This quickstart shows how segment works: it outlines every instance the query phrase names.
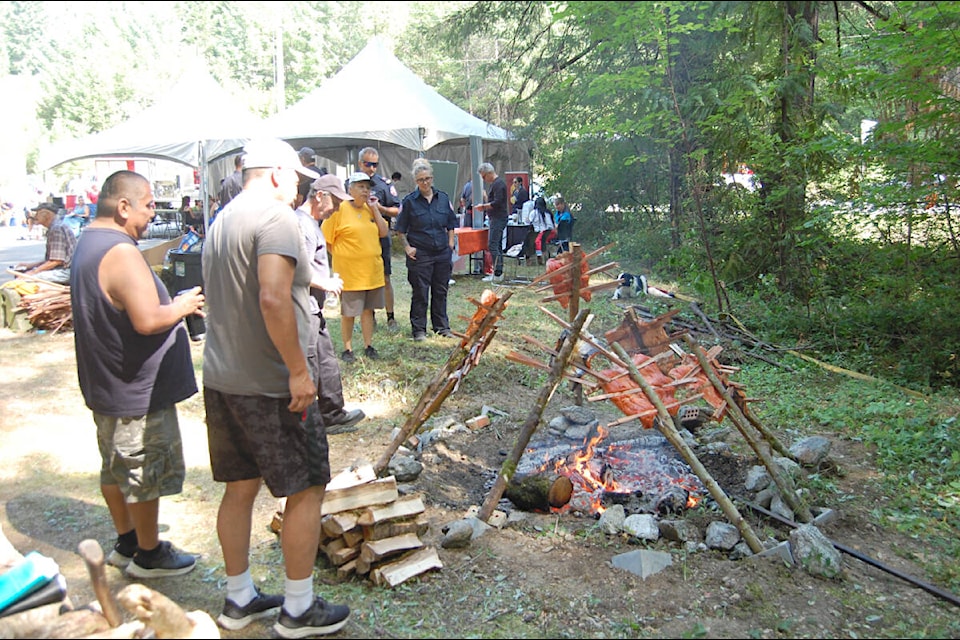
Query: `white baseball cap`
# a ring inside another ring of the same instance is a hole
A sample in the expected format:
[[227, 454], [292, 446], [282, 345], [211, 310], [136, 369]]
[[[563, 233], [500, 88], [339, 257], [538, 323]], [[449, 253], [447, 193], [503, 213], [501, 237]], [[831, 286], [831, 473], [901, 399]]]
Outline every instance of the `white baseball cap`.
[[279, 139], [259, 139], [249, 141], [244, 148], [243, 164], [245, 168], [277, 168], [292, 169], [305, 176], [316, 179], [321, 176], [315, 171], [303, 166], [297, 153], [289, 143]]

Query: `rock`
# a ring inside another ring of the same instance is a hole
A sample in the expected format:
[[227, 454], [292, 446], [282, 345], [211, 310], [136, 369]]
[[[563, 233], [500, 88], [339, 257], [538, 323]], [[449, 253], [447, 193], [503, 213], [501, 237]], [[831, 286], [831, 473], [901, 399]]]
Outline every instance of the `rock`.
[[783, 501], [782, 496], [778, 493], [773, 495], [769, 509], [773, 513], [787, 520], [792, 522], [795, 516], [793, 510]]
[[767, 469], [762, 465], [755, 465], [748, 471], [744, 482], [744, 486], [747, 491], [752, 491], [759, 490], [765, 487], [771, 482], [771, 478]]
[[600, 517], [598, 523], [599, 528], [607, 535], [615, 535], [621, 531], [626, 516], [624, 506], [620, 504], [614, 504], [603, 512]]
[[789, 452], [798, 460], [801, 465], [808, 466], [816, 466], [822, 462], [827, 456], [831, 450], [832, 444], [830, 440], [822, 436], [810, 436], [795, 443], [790, 447]]
[[582, 407], [576, 405], [560, 409], [561, 415], [572, 424], [586, 425], [596, 421], [595, 415], [590, 411]]
[[726, 522], [714, 521], [709, 524], [706, 530], [705, 539], [706, 546], [711, 549], [719, 549], [727, 551], [732, 550], [740, 540], [740, 531], [734, 526]]
[[475, 517], [468, 517], [455, 521], [444, 526], [442, 530], [443, 536], [440, 542], [441, 547], [446, 548], [462, 548], [467, 547], [471, 540], [482, 535], [490, 527]]
[[659, 531], [662, 536], [667, 539], [674, 542], [693, 542], [697, 543], [702, 541], [702, 535], [699, 529], [696, 525], [685, 520], [663, 520], [658, 523]]
[[423, 465], [418, 461], [411, 457], [402, 455], [394, 455], [390, 460], [388, 464], [387, 470], [389, 474], [395, 476], [397, 482], [409, 482], [414, 480], [419, 476], [423, 469]]
[[627, 517], [622, 524], [622, 530], [626, 533], [641, 540], [654, 541], [658, 540], [660, 536], [660, 530], [656, 518], [651, 514], [634, 514]]
[[829, 540], [815, 526], [807, 524], [792, 530], [789, 537], [790, 547], [794, 562], [810, 574], [818, 577], [835, 578], [841, 571], [841, 558], [840, 553]]

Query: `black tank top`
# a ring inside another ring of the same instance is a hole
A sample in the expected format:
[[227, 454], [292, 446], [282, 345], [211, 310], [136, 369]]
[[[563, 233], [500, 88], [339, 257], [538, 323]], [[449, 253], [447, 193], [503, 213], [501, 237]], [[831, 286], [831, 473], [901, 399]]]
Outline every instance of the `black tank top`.
[[[109, 249], [121, 243], [136, 244], [131, 237], [120, 231], [87, 227], [81, 237], [73, 258], [70, 283], [77, 366], [80, 387], [87, 406], [97, 413], [118, 417], [142, 416], [170, 406], [195, 394], [197, 387], [186, 329], [182, 322], [157, 335], [142, 335], [135, 330], [127, 313], [115, 308], [100, 289], [98, 278], [99, 265]], [[162, 305], [170, 302], [170, 296], [161, 280], [154, 273], [154, 282]]]

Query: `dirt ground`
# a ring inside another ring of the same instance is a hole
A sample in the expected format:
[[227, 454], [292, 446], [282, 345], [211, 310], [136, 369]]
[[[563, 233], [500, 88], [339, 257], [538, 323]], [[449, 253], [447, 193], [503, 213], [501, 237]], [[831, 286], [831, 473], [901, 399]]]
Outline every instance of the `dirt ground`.
[[[437, 547], [444, 567], [391, 590], [358, 579], [346, 587], [337, 584], [321, 558], [320, 589], [351, 605], [354, 614], [341, 637], [651, 637], [773, 638], [956, 637], [960, 632], [960, 608], [894, 575], [844, 554], [842, 575], [834, 581], [813, 577], [780, 561], [764, 559], [731, 560], [721, 551], [688, 551], [666, 540], [641, 545], [625, 536], [605, 536], [589, 516], [524, 513], [506, 528], [491, 530], [464, 549], [441, 549], [442, 526], [464, 516], [469, 506], [481, 504], [503, 460], [514, 445], [537, 390], [520, 387], [516, 390], [490, 389], [451, 396], [436, 415], [467, 420], [485, 404], [508, 414], [485, 429], [451, 435], [420, 454], [425, 471], [403, 489], [422, 494], [431, 526], [423, 541]], [[93, 425], [76, 385], [72, 335], [16, 335], [0, 329], [0, 457], [0, 523], [6, 536], [23, 554], [34, 549], [57, 560], [67, 580], [71, 600], [79, 606], [95, 599], [76, 547], [81, 540], [93, 537], [106, 547], [114, 535], [96, 485], [98, 458]], [[210, 481], [201, 401], [197, 396], [179, 406], [189, 475], [183, 495], [163, 500], [161, 510], [162, 536], [200, 556], [198, 569], [186, 577], [157, 580], [149, 585], [175, 599], [187, 610], [200, 609], [217, 616], [222, 603], [223, 569], [213, 526], [221, 489]], [[871, 453], [862, 444], [823, 433], [834, 441], [831, 459], [839, 471], [829, 474], [844, 502], [818, 505], [836, 510], [840, 518], [822, 529], [829, 538], [920, 581], [928, 580], [913, 558], [933, 557], [938, 551], [876, 524], [871, 511], [883, 502]], [[339, 469], [358, 459], [374, 460], [389, 445], [396, 410], [386, 392], [381, 400], [362, 403], [369, 416], [356, 433], [330, 437], [333, 466]], [[262, 491], [252, 550], [255, 578], [276, 580], [280, 572], [275, 537], [267, 528], [277, 503]], [[673, 566], [645, 579], [612, 567], [612, 556], [644, 547], [672, 553]], [[744, 470], [756, 463], [751, 456], [703, 456], [703, 462], [729, 494], [743, 493]], [[759, 536], [785, 539], [788, 528], [744, 512]], [[575, 399], [565, 384], [551, 400], [544, 417], [547, 421]], [[224, 637], [274, 637], [268, 624], [255, 624], [240, 632], [224, 632]], [[720, 511], [687, 513], [700, 521], [723, 518]], [[127, 580], [112, 568], [107, 574], [116, 592]]]

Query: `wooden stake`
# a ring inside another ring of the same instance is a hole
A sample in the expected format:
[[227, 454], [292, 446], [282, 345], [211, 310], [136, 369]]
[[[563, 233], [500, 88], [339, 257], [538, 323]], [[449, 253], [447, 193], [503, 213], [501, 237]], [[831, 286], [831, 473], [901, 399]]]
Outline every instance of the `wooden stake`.
[[521, 458], [540, 422], [543, 411], [561, 381], [570, 356], [574, 351], [580, 333], [589, 315], [585, 309], [574, 320], [571, 333], [565, 340], [559, 351], [545, 385], [541, 389], [537, 399], [527, 417], [512, 451], [503, 464], [494, 485], [486, 497], [476, 517], [484, 523], [490, 518], [508, 483], [513, 476]]
[[444, 367], [438, 371], [421, 396], [417, 404], [396, 436], [374, 465], [374, 470], [379, 477], [387, 467], [392, 456], [399, 448], [439, 407], [449, 394], [459, 383], [460, 375], [453, 375], [457, 372], [465, 373], [462, 369], [468, 369], [466, 360], [471, 359], [474, 363], [478, 356], [473, 353], [473, 346], [479, 345], [485, 348], [489, 342], [489, 338], [495, 333], [496, 325], [500, 318], [507, 301], [512, 295], [512, 291], [506, 290], [501, 293], [498, 300], [491, 306], [487, 307], [481, 303], [474, 301], [479, 307], [487, 308], [488, 312], [484, 317], [475, 331], [465, 339], [451, 355]]
[[680, 435], [672, 417], [651, 384], [640, 374], [621, 345], [614, 343], [613, 347], [622, 358], [630, 362], [631, 376], [647, 395], [648, 399], [657, 409], [660, 418], [659, 430], [683, 457], [700, 479], [721, 508], [728, 519], [738, 529], [752, 551], [757, 554], [763, 551], [763, 546], [750, 525], [742, 516], [720, 486], [712, 477]]
[[761, 445], [761, 434], [752, 426], [734, 401], [729, 392], [720, 381], [700, 345], [690, 335], [683, 335], [684, 339], [698, 359], [704, 373], [710, 380], [718, 394], [725, 400], [727, 412], [733, 422], [767, 469], [779, 489], [782, 498], [794, 512], [800, 522], [807, 523], [812, 521], [813, 517], [808, 507], [798, 499], [793, 481], [788, 474], [783, 473], [779, 466], [773, 460], [767, 448]]

